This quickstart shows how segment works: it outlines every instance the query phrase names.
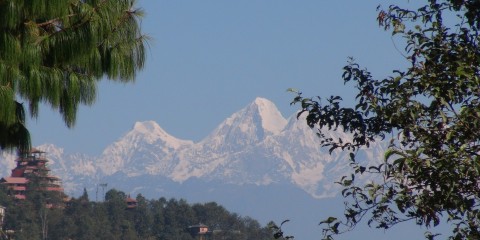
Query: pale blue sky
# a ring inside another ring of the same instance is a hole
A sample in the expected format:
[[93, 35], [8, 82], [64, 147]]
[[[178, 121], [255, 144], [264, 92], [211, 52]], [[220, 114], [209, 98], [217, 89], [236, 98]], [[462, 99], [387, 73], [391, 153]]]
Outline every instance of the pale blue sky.
[[196, 0], [140, 0], [139, 4], [147, 13], [142, 22], [143, 31], [152, 37], [146, 67], [138, 76], [135, 84], [125, 84], [102, 81], [99, 86], [97, 103], [90, 107], [81, 107], [74, 129], [67, 129], [58, 114], [46, 107], [42, 108], [38, 120], [30, 120], [28, 125], [31, 130], [34, 145], [52, 143], [64, 148], [68, 153], [79, 152], [97, 155], [107, 146], [129, 131], [136, 121], [154, 120], [171, 135], [183, 139], [198, 141], [205, 137], [222, 121], [251, 102], [257, 97], [263, 97], [273, 101], [285, 117], [289, 117], [297, 108], [289, 105], [293, 95], [285, 90], [291, 87], [301, 90], [308, 96], [319, 96], [342, 95], [350, 104], [353, 99], [353, 85], [344, 86], [341, 78], [342, 68], [350, 55], [376, 75], [382, 77], [405, 63], [394, 44], [390, 33], [379, 28], [376, 19], [376, 7], [380, 1], [329, 1], [311, 0], [297, 1], [275, 0], [244, 1]]

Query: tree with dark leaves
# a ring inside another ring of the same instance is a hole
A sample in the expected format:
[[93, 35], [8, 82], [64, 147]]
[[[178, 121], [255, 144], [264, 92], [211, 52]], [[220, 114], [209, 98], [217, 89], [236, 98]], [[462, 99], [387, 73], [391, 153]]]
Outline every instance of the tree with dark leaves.
[[[342, 98], [334, 96], [327, 98], [305, 98], [299, 91], [292, 103], [302, 105], [299, 115], [307, 113], [306, 121], [310, 127], [318, 129], [322, 144], [332, 150], [350, 151], [350, 160], [355, 174], [341, 178], [340, 183], [343, 187], [342, 195], [347, 199], [344, 218], [330, 217], [321, 222], [324, 227], [324, 239], [332, 239], [334, 235], [350, 230], [362, 220], [378, 228], [387, 229], [401, 222], [412, 221], [419, 225], [432, 228], [444, 221], [451, 226], [450, 239], [480, 239], [480, 46], [480, 0], [429, 0], [422, 6], [413, 10], [393, 5], [385, 9], [379, 7], [377, 20], [381, 27], [406, 41], [404, 54], [409, 64], [407, 69], [394, 70], [391, 76], [383, 79], [375, 79], [371, 73], [352, 60], [344, 69], [343, 81], [354, 84], [357, 92], [356, 105], [352, 108], [341, 106]], [[389, 145], [380, 164], [366, 165], [357, 161], [356, 153], [359, 149], [368, 148], [373, 141], [386, 141]], [[322, 129], [331, 129], [351, 134], [352, 139], [332, 139], [322, 134]], [[366, 183], [356, 181], [355, 176], [367, 174], [378, 180]], [[427, 231], [425, 235], [428, 239], [433, 239], [438, 235]]]

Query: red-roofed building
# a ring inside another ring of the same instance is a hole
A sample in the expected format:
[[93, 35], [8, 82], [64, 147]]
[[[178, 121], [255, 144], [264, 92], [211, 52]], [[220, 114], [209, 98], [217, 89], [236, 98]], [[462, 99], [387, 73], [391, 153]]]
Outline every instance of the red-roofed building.
[[209, 227], [205, 225], [200, 223], [196, 225], [189, 226], [188, 229], [192, 237], [193, 237], [197, 240], [206, 240], [211, 239], [212, 233], [212, 231], [209, 231]]
[[138, 203], [137, 204], [137, 200], [132, 198], [129, 196], [127, 196], [126, 200], [125, 200], [127, 204], [127, 209], [131, 209], [136, 208]]
[[38, 186], [39, 190], [51, 191], [63, 193], [63, 189], [61, 186], [60, 180], [58, 177], [50, 175], [50, 170], [47, 166], [47, 159], [44, 152], [33, 148], [29, 153], [21, 153], [15, 161], [17, 162], [17, 166], [12, 171], [10, 177], [5, 177], [0, 179], [0, 184], [5, 184], [7, 188], [16, 198], [21, 200], [26, 198], [25, 192], [26, 192], [29, 186], [29, 182], [34, 179], [38, 182]]
[[0, 183], [3, 184], [7, 185], [7, 187], [15, 197], [15, 198], [20, 199], [25, 199], [25, 193], [27, 186], [28, 180], [24, 177], [7, 177], [0, 179]]

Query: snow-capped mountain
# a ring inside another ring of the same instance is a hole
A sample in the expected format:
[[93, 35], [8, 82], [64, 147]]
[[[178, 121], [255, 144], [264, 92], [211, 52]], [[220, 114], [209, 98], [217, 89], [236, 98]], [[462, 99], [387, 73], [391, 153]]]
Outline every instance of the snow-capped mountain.
[[107, 147], [97, 161], [97, 164], [104, 175], [111, 175], [120, 171], [125, 173], [130, 176], [140, 175], [145, 173], [152, 174], [167, 174], [171, 171], [172, 161], [175, 155], [181, 148], [194, 145], [192, 141], [181, 140], [174, 137], [165, 132], [158, 124], [152, 121], [140, 122], [135, 123], [133, 129], [119, 140]]
[[242, 151], [256, 145], [270, 136], [280, 133], [284, 128], [287, 122], [273, 103], [266, 99], [260, 98], [256, 98], [255, 101], [243, 109], [232, 115], [223, 122], [206, 138], [200, 144], [212, 151], [225, 153]]
[[[63, 149], [52, 144], [46, 144], [36, 147], [47, 152], [52, 172], [62, 178], [68, 193], [80, 193], [83, 187], [94, 189], [101, 182], [128, 183], [130, 187], [124, 191], [133, 192], [139, 189], [154, 188], [160, 191], [159, 182], [184, 183], [194, 179], [208, 183], [220, 183], [235, 186], [249, 185], [256, 186], [268, 186], [272, 184], [286, 184], [296, 186], [316, 198], [331, 196], [335, 193], [333, 182], [350, 171], [345, 154], [339, 151], [329, 155], [328, 150], [320, 148], [320, 143], [315, 134], [315, 130], [310, 129], [302, 119], [297, 120], [296, 115], [286, 120], [272, 102], [263, 98], [256, 98], [253, 102], [223, 121], [213, 132], [199, 142], [178, 139], [165, 132], [155, 121], [137, 122], [129, 132], [106, 148], [100, 156], [90, 156], [83, 154], [65, 154]], [[7, 176], [14, 165], [14, 156], [2, 152], [0, 163], [2, 176]], [[370, 159], [380, 159], [383, 148], [378, 145], [361, 154]], [[332, 137], [345, 139], [350, 137], [342, 132], [328, 132]]]

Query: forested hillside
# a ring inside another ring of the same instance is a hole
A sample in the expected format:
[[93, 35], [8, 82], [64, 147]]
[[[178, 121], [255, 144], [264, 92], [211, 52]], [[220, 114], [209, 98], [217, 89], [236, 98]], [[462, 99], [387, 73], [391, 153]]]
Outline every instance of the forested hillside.
[[140, 194], [136, 196], [134, 206], [128, 207], [126, 200], [129, 196], [123, 192], [113, 189], [108, 191], [105, 195], [105, 201], [100, 202], [90, 201], [86, 191], [80, 198], [73, 198], [66, 202], [49, 193], [34, 191], [27, 194], [27, 200], [15, 201], [7, 193], [6, 189], [0, 186], [0, 205], [6, 208], [6, 212], [3, 226], [4, 232], [14, 232], [14, 240], [67, 239], [84, 240], [99, 239], [107, 240], [164, 239], [188, 240], [197, 239], [189, 231], [189, 226], [202, 224], [209, 227], [209, 234], [206, 239], [217, 239], [254, 240], [271, 239], [272, 234], [268, 227], [263, 227], [254, 219], [229, 212], [223, 207], [214, 202], [190, 204], [185, 200], [169, 199], [162, 198], [154, 200], [148, 200]]

